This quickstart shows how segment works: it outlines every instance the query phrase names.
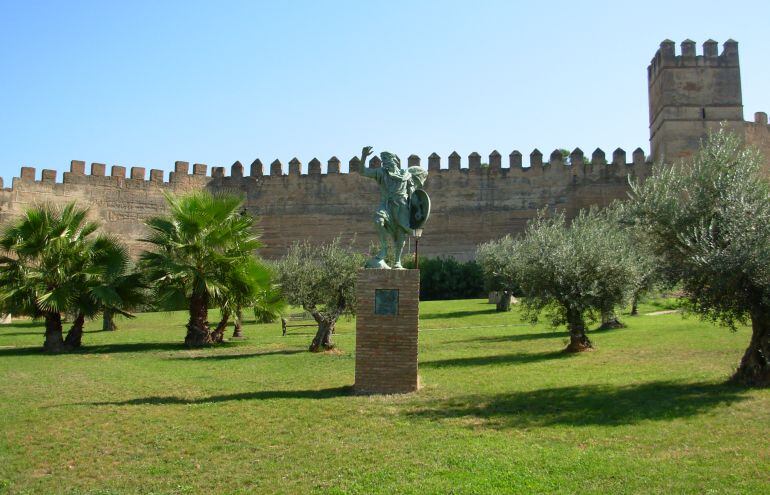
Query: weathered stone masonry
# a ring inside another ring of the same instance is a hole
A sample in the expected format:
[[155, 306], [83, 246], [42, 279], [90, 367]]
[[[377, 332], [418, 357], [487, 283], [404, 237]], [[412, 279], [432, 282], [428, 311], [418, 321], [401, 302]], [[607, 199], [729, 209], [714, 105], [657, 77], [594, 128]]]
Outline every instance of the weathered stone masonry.
[[[177, 162], [168, 180], [163, 182], [161, 170], [152, 170], [148, 181], [143, 169], [134, 168], [130, 177], [126, 177], [124, 167], [113, 167], [111, 175], [103, 175], [103, 166], [93, 164], [90, 175], [84, 175], [82, 162], [74, 161], [61, 182], [56, 182], [55, 171], [44, 170], [42, 179], [35, 180], [33, 168], [24, 168], [20, 177], [14, 179], [13, 187], [0, 192], [0, 214], [3, 220], [18, 214], [35, 202], [48, 201], [59, 203], [75, 200], [91, 207], [92, 215], [102, 221], [106, 230], [117, 234], [128, 242], [134, 255], [143, 248], [138, 240], [145, 234], [142, 220], [165, 209], [163, 192], [180, 193], [199, 189], [236, 191], [245, 195], [248, 210], [260, 217], [265, 256], [271, 258], [281, 255], [292, 242], [299, 239], [328, 240], [340, 234], [345, 240], [354, 239], [363, 249], [375, 240], [371, 221], [372, 205], [377, 203], [377, 186], [356, 173], [322, 173], [312, 162], [309, 175], [299, 175], [299, 161], [291, 160], [289, 175], [284, 175], [280, 164], [274, 161], [271, 175], [261, 175], [259, 164], [246, 176], [240, 176], [241, 164], [234, 164], [228, 177], [222, 168], [213, 168], [211, 176], [205, 175], [206, 165], [195, 164], [191, 175], [188, 162]], [[440, 159], [434, 155], [429, 161], [430, 174], [427, 188], [435, 206], [429, 230], [421, 242], [421, 252], [427, 255], [448, 255], [464, 258], [471, 257], [480, 242], [522, 229], [527, 221], [542, 207], [563, 208], [572, 216], [578, 209], [594, 204], [604, 205], [613, 199], [625, 196], [628, 175], [643, 176], [650, 170], [641, 150], [635, 151], [632, 162], [627, 162], [625, 151], [616, 150], [608, 163], [600, 149], [595, 152], [591, 164], [585, 164], [580, 149], [572, 152], [571, 165], [564, 164], [557, 150], [547, 162], [536, 149], [530, 156], [530, 167], [523, 167], [520, 153], [511, 153], [509, 166], [503, 168], [500, 154], [494, 151], [489, 157], [489, 167], [481, 167], [480, 156], [470, 155], [470, 168], [461, 168], [459, 155], [450, 155], [449, 169], [439, 169]], [[420, 159], [412, 155], [408, 162], [416, 164]], [[329, 167], [332, 171], [337, 160], [331, 158]], [[369, 166], [379, 166], [376, 158]], [[359, 166], [354, 159], [351, 167]]]
[[[230, 166], [229, 175], [223, 167], [209, 168], [205, 165], [178, 161], [166, 179], [162, 170], [146, 170], [141, 167], [112, 166], [107, 176], [107, 165], [93, 162], [87, 175], [85, 162], [72, 160], [70, 169], [58, 183], [56, 171], [44, 169], [38, 179], [34, 168], [24, 167], [10, 188], [0, 190], [0, 222], [20, 214], [30, 204], [45, 201], [60, 203], [74, 200], [91, 207], [91, 215], [103, 222], [105, 229], [125, 239], [135, 256], [143, 248], [139, 240], [144, 234], [143, 220], [164, 210], [164, 192], [180, 193], [193, 190], [231, 190], [245, 194], [249, 211], [260, 216], [265, 248], [262, 255], [271, 258], [279, 257], [294, 240], [325, 241], [339, 235], [365, 249], [375, 238], [371, 223], [372, 205], [377, 203], [377, 186], [354, 172], [359, 165], [356, 158], [349, 160], [350, 173], [342, 173], [340, 160], [334, 156], [327, 161], [325, 172], [319, 159], [309, 161], [305, 175], [296, 157], [287, 166], [276, 160], [267, 167], [256, 159], [246, 171], [240, 161]], [[430, 173], [426, 187], [434, 204], [434, 212], [419, 248], [427, 256], [448, 255], [463, 259], [472, 257], [478, 243], [522, 230], [540, 208], [562, 209], [571, 217], [580, 209], [592, 205], [606, 205], [613, 200], [627, 198], [628, 176], [644, 178], [652, 168], [643, 149], [638, 148], [629, 155], [619, 148], [608, 156], [598, 148], [586, 157], [580, 149], [573, 150], [565, 164], [558, 149], [545, 157], [536, 149], [526, 158], [516, 150], [506, 156], [494, 150], [485, 157], [474, 152], [465, 159], [453, 152], [443, 160], [436, 152], [425, 159], [412, 155], [406, 159], [409, 165], [425, 166]], [[702, 55], [695, 54], [694, 42], [683, 41], [680, 55], [676, 55], [673, 42], [665, 40], [648, 67], [651, 154], [664, 162], [691, 155], [706, 132], [723, 121], [770, 157], [770, 130], [765, 113], [757, 113], [754, 122], [743, 122], [737, 44], [729, 39], [717, 55], [715, 41], [704, 42]], [[376, 156], [368, 165], [380, 166]]]

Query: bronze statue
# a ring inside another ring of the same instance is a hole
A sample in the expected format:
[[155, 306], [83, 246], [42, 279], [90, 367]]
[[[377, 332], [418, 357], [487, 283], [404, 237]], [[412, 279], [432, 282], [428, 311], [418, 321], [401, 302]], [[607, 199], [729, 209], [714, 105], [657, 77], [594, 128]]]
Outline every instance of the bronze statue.
[[380, 154], [382, 168], [366, 168], [366, 159], [372, 152], [372, 146], [363, 147], [359, 172], [363, 176], [375, 179], [380, 187], [381, 202], [374, 215], [374, 221], [380, 241], [380, 252], [366, 263], [366, 268], [391, 269], [385, 261], [388, 251], [388, 238], [392, 239], [394, 250], [394, 269], [403, 269], [401, 258], [407, 236], [423, 226], [430, 213], [430, 201], [426, 192], [422, 189], [428, 174], [426, 170], [416, 166], [402, 169], [399, 157], [392, 153], [385, 151]]

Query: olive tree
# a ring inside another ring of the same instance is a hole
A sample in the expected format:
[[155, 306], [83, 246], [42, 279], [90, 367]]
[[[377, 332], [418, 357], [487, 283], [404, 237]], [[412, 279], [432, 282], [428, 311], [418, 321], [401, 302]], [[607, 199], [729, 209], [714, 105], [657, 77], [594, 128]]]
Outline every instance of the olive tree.
[[566, 352], [579, 352], [592, 348], [592, 344], [586, 333], [586, 322], [625, 303], [631, 291], [632, 268], [633, 260], [625, 232], [619, 223], [614, 209], [598, 209], [582, 210], [569, 226], [563, 213], [557, 213], [551, 217], [541, 214], [529, 223], [522, 237], [512, 244], [510, 256], [513, 271], [523, 296], [524, 316], [535, 323], [544, 311], [554, 325], [567, 324], [570, 340]]
[[510, 311], [510, 300], [512, 295], [517, 289], [517, 275], [512, 257], [515, 242], [511, 236], [507, 235], [500, 239], [489, 241], [478, 246], [475, 258], [481, 267], [484, 278], [485, 288], [489, 291], [495, 291], [501, 293], [495, 309], [499, 312]]
[[286, 301], [291, 305], [300, 306], [311, 315], [318, 325], [317, 332], [309, 348], [313, 352], [334, 348], [332, 338], [338, 318], [344, 314], [354, 314], [356, 305], [355, 290], [357, 271], [363, 266], [365, 259], [363, 255], [341, 245], [338, 238], [326, 244], [312, 244], [306, 241], [292, 245], [283, 259], [276, 263], [277, 281]]
[[751, 323], [752, 333], [751, 340], [733, 377], [735, 381], [753, 386], [770, 386], [770, 185], [761, 175], [762, 159], [757, 150], [744, 147], [739, 137], [723, 130], [710, 134], [691, 161], [677, 163], [671, 166], [657, 166], [645, 182], [633, 184], [633, 210], [639, 225], [646, 229], [650, 242], [661, 259], [669, 279], [681, 281], [688, 308], [705, 319], [723, 324], [734, 330], [738, 323]]

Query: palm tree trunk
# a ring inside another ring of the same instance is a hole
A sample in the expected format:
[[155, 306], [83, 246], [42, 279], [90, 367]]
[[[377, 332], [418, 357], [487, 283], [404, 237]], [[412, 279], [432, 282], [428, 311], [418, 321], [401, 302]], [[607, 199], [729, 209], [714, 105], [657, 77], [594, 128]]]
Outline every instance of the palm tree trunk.
[[749, 346], [745, 352], [740, 364], [732, 378], [733, 381], [749, 386], [762, 387], [770, 386], [770, 308], [761, 306], [755, 308], [751, 311], [752, 335]]
[[62, 333], [62, 327], [61, 314], [57, 312], [45, 313], [45, 339], [43, 348], [46, 352], [57, 353], [61, 352], [64, 348], [64, 343]]
[[236, 316], [234, 324], [234, 329], [233, 338], [243, 338], [242, 323], [242, 317], [243, 319], [242, 311], [239, 307], [236, 312]]
[[81, 348], [84, 323], [84, 316], [82, 313], [78, 313], [78, 314], [74, 321], [72, 326], [68, 332], [64, 341], [65, 346], [70, 349]]
[[229, 322], [230, 312], [223, 310], [222, 313], [222, 317], [220, 321], [212, 332], [211, 337], [212, 342], [217, 343], [222, 343], [224, 339], [224, 332]]
[[103, 322], [102, 331], [116, 331], [117, 327], [114, 321], [114, 312], [106, 308], [103, 313]]
[[189, 312], [189, 321], [187, 325], [187, 334], [185, 338], [185, 345], [189, 347], [201, 347], [212, 343], [211, 332], [208, 323], [208, 294], [193, 294], [190, 299]]
[[593, 348], [592, 344], [585, 332], [585, 323], [582, 314], [575, 310], [569, 310], [567, 314], [568, 327], [570, 338], [570, 342], [564, 352], [581, 352], [589, 350]]

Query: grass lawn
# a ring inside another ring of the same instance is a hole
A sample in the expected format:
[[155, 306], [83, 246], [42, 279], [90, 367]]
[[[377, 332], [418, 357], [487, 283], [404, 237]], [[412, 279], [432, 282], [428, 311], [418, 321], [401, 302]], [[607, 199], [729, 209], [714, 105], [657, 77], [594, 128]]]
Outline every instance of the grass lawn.
[[[349, 396], [354, 377], [354, 322], [342, 322], [336, 338], [340, 353], [312, 354], [305, 351], [312, 337], [307, 327], [281, 338], [279, 324], [245, 326], [246, 340], [204, 350], [184, 350], [184, 313], [145, 314], [133, 321], [119, 320], [118, 332], [99, 332], [100, 322], [88, 323], [83, 352], [57, 356], [41, 355], [42, 325], [23, 322], [0, 328], [0, 491], [11, 494], [353, 493], [357, 494], [434, 493], [770, 493], [770, 390], [747, 390], [724, 385], [749, 341], [747, 328], [736, 333], [676, 314], [623, 318], [628, 328], [590, 334], [598, 350], [578, 355], [562, 355], [566, 333], [521, 323], [517, 312], [497, 314], [482, 300], [421, 303], [420, 357], [421, 391], [406, 396]], [[646, 304], [642, 313], [662, 309]]]

